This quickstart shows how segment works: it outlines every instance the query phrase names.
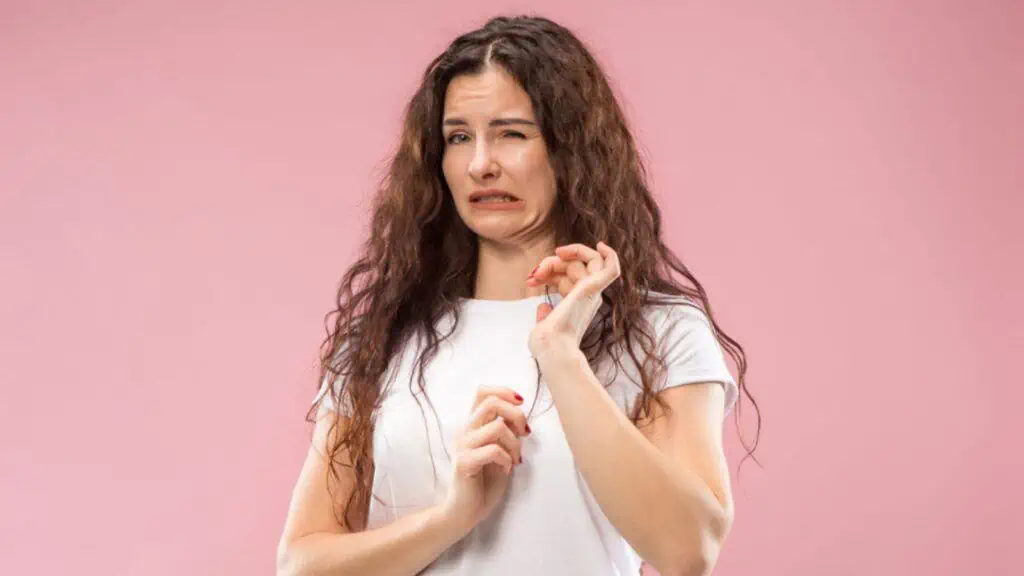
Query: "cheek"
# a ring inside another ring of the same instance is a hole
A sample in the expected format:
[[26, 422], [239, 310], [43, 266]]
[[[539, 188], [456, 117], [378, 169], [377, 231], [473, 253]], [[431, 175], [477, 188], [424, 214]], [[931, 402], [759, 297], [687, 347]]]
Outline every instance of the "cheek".
[[523, 174], [536, 175], [541, 164], [540, 160], [542, 155], [538, 151], [530, 147], [520, 147], [510, 150], [506, 164], [519, 173]]
[[443, 157], [442, 162], [442, 172], [448, 184], [449, 188], [455, 189], [459, 182], [459, 176], [460, 172], [459, 167], [459, 159], [457, 155], [446, 152]]
[[543, 150], [523, 148], [513, 151], [509, 156], [506, 166], [535, 185], [541, 182], [552, 179], [552, 171], [546, 155]]
[[551, 202], [553, 202], [556, 188], [555, 178], [553, 169], [545, 152], [541, 151], [532, 151], [523, 156], [522, 161], [522, 168], [526, 174], [528, 172], [532, 188], [543, 194]]

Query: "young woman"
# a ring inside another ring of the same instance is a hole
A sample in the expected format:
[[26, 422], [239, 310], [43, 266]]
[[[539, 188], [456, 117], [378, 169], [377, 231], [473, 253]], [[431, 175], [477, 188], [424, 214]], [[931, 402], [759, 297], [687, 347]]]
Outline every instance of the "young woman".
[[[455, 575], [638, 574], [642, 557], [665, 576], [709, 573], [734, 519], [728, 469], [722, 449], [722, 422], [745, 387], [743, 349], [717, 327], [704, 289], [661, 240], [662, 223], [625, 118], [601, 69], [581, 42], [565, 28], [543, 18], [493, 18], [483, 28], [461, 36], [431, 63], [407, 110], [401, 142], [373, 206], [372, 235], [342, 283], [322, 357], [321, 387], [308, 417], [316, 424], [312, 444], [295, 489], [278, 550], [278, 574]], [[739, 385], [728, 370], [723, 349], [736, 361]], [[685, 286], [672, 279], [673, 269], [689, 281]]]

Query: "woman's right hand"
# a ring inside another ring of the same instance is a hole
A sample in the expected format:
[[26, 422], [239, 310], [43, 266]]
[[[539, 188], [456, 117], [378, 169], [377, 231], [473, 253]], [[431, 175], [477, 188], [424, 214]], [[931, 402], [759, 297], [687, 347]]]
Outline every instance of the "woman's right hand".
[[492, 512], [507, 490], [512, 469], [522, 462], [520, 437], [531, 433], [524, 413], [519, 407], [524, 400], [511, 389], [481, 387], [477, 394], [466, 426], [456, 440], [455, 456], [449, 490], [441, 511], [447, 516], [470, 530]]

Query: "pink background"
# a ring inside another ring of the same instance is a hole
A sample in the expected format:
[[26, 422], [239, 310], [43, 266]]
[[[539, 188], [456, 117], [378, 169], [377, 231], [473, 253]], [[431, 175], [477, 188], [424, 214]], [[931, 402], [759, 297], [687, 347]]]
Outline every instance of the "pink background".
[[[273, 574], [275, 547], [310, 432], [301, 419], [314, 393], [317, 350], [337, 283], [365, 232], [366, 196], [397, 136], [399, 114], [424, 66], [450, 39], [498, 12], [530, 11], [539, 3], [419, 2], [6, 2], [0, 6], [0, 444], [0, 564], [8, 574], [145, 575]], [[709, 289], [721, 321], [750, 351], [750, 381], [765, 414], [759, 467], [748, 461], [737, 484], [735, 470], [742, 454], [732, 419], [726, 430], [739, 516], [716, 575], [1021, 574], [1020, 422], [1021, 380], [1014, 361], [1024, 349], [1022, 195], [1024, 191], [1024, 10], [1018, 1], [790, 2], [544, 2], [545, 14], [572, 27], [593, 47], [617, 85], [650, 162], [671, 243]], [[756, 413], [745, 403], [743, 424], [751, 438]]]

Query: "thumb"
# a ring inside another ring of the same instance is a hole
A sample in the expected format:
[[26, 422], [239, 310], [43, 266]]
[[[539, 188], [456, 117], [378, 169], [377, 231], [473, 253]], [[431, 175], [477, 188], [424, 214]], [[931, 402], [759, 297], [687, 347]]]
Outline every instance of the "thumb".
[[553, 308], [550, 304], [546, 303], [541, 303], [536, 310], [536, 321], [539, 322], [543, 321], [551, 312]]

